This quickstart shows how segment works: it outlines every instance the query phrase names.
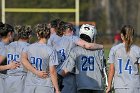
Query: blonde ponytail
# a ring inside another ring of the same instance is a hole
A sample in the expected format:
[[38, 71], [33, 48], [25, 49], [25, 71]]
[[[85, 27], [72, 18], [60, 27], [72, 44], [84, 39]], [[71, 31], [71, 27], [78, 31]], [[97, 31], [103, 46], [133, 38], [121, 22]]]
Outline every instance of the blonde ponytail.
[[133, 39], [134, 31], [133, 27], [129, 25], [125, 25], [121, 30], [121, 34], [123, 34], [125, 43], [125, 47], [127, 53], [128, 52], [130, 51], [130, 48], [133, 43]]

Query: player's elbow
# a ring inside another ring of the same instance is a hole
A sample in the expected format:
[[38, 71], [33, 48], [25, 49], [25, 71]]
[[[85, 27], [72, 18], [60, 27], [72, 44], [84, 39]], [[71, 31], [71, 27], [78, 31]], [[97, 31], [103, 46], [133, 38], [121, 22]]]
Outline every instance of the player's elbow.
[[92, 46], [87, 44], [84, 44], [83, 47], [87, 49], [92, 49]]
[[53, 75], [56, 74], [56, 70], [55, 66], [51, 66], [49, 70], [51, 72], [49, 73]]

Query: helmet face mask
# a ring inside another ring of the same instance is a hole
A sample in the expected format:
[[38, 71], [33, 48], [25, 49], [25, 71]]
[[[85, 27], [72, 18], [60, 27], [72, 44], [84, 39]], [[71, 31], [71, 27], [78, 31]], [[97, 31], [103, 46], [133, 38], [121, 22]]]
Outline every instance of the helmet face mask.
[[83, 24], [80, 29], [79, 35], [85, 34], [85, 35], [89, 36], [92, 41], [95, 40], [96, 34], [97, 36], [97, 31], [95, 26], [87, 24]]

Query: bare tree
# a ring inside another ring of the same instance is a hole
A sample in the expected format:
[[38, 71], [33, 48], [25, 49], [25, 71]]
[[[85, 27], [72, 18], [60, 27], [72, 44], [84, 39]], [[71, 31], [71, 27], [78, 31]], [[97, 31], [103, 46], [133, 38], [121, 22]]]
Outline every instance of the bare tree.
[[89, 0], [89, 6], [90, 6], [88, 10], [89, 14], [88, 20], [92, 20], [93, 16], [94, 7], [93, 6], [93, 0]]
[[110, 27], [111, 23], [110, 18], [110, 9], [109, 5], [110, 7], [109, 0], [105, 0], [105, 4], [106, 2], [105, 6], [106, 4], [105, 8], [107, 21], [107, 33], [110, 34], [111, 32], [111, 28]]
[[137, 13], [138, 11], [137, 16], [137, 35], [139, 35], [140, 37], [140, 0], [138, 0], [138, 9]]

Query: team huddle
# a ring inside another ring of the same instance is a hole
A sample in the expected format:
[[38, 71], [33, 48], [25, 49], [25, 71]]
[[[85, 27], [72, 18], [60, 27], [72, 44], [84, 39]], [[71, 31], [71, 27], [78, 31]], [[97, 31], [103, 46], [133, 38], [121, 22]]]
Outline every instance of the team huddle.
[[[38, 24], [33, 27], [29, 25], [21, 25], [13, 26], [6, 24], [0, 23], [0, 39], [1, 37], [0, 46], [0, 93], [102, 93], [107, 92], [105, 93], [110, 93], [113, 86], [115, 93], [140, 93], [140, 48], [133, 43], [134, 30], [132, 26], [128, 25], [124, 26], [121, 30], [121, 37], [123, 42], [119, 44], [112, 47], [110, 51], [108, 60], [109, 66], [108, 77], [106, 70], [106, 61], [105, 61], [103, 45], [95, 43], [96, 39], [97, 31], [95, 26], [87, 24], [83, 24], [80, 28], [79, 32], [79, 36], [74, 35], [75, 31], [73, 24], [63, 21], [59, 19], [56, 19], [47, 24]], [[29, 40], [35, 32], [37, 39], [34, 43], [30, 44]], [[14, 39], [16, 36], [16, 40]]]

